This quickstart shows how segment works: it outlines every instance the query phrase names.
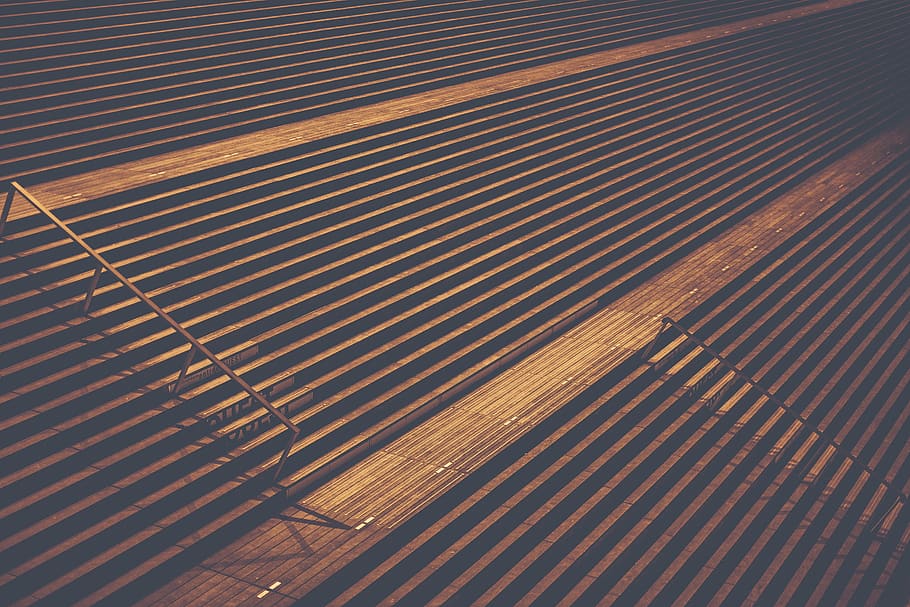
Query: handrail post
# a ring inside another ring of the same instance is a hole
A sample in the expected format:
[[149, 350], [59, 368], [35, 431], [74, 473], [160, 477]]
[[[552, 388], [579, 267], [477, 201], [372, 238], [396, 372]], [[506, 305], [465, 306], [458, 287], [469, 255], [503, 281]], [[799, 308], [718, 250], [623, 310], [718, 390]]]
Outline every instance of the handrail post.
[[81, 306], [81, 311], [83, 315], [87, 315], [90, 308], [95, 290], [98, 284], [103, 270], [103, 266], [97, 263], [92, 277], [89, 282], [84, 300]]
[[11, 208], [16, 189], [11, 184], [10, 186], [2, 210], [0, 213], [0, 237], [4, 233], [7, 221]]
[[197, 349], [195, 345], [191, 344], [186, 356], [184, 362], [173, 389], [173, 394], [178, 395], [181, 391], [182, 385], [195, 356]]
[[296, 430], [292, 430], [292, 436], [284, 450], [275, 468], [275, 471], [273, 477], [273, 482], [277, 482], [279, 479], [284, 466], [289, 457], [290, 451], [300, 434], [300, 430], [298, 427]]
[[666, 316], [662, 320], [660, 329], [655, 336], [641, 356], [641, 360], [646, 360], [650, 357], [651, 353], [660, 337], [666, 328], [668, 324]]

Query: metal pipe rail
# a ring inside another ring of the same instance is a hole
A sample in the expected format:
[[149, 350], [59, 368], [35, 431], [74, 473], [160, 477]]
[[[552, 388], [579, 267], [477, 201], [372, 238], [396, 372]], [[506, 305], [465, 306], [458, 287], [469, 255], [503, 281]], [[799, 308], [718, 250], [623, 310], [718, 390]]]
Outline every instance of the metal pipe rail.
[[898, 503], [906, 505], [908, 499], [907, 495], [895, 487], [885, 478], [867, 464], [861, 461], [850, 451], [844, 447], [834, 439], [828, 436], [826, 432], [796, 411], [749, 376], [695, 335], [668, 316], [664, 316], [659, 330], [646, 349], [641, 353], [641, 359], [647, 361], [657, 342], [667, 326], [671, 326], [714, 358], [723, 366], [764, 395], [772, 402], [814, 433], [848, 460], [862, 468], [870, 477], [890, 491], [897, 495], [897, 499], [885, 512], [872, 529], [877, 529]]
[[209, 349], [200, 342], [172, 317], [155, 303], [132, 282], [88, 244], [53, 213], [33, 197], [28, 191], [15, 181], [11, 182], [0, 217], [0, 237], [4, 233], [12, 202], [17, 192], [62, 231], [95, 261], [96, 266], [81, 308], [84, 315], [88, 312], [94, 292], [102, 272], [106, 270], [188, 342], [190, 347], [173, 392], [179, 393], [182, 382], [196, 353], [200, 353], [245, 391], [253, 399], [277, 418], [291, 433], [290, 439], [275, 469], [273, 480], [277, 481], [301, 430], [283, 413], [229, 367]]

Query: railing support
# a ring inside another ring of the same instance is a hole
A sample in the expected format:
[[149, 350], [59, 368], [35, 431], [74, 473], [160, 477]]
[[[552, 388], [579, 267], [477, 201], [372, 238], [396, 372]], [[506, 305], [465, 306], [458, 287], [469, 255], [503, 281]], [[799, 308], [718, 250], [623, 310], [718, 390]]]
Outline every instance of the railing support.
[[182, 385], [195, 356], [197, 350], [195, 346], [191, 344], [184, 361], [184, 363], [181, 369], [175, 384], [173, 392], [176, 395], [180, 393], [182, 388]]
[[667, 316], [662, 320], [660, 328], [655, 336], [651, 341], [641, 356], [641, 360], [647, 361], [656, 345], [659, 339], [665, 330], [668, 325], [667, 320]]
[[[841, 444], [829, 436], [822, 429], [800, 414], [778, 397], [766, 389], [720, 354], [691, 332], [670, 317], [664, 316], [658, 334], [648, 347], [646, 354], [650, 357], [650, 352], [660, 335], [664, 330], [666, 326], [672, 326], [687, 338], [709, 354], [725, 367], [753, 387], [758, 390], [773, 403], [798, 421], [802, 426], [818, 436], [825, 443], [832, 447], [845, 458], [859, 466], [874, 480], [884, 486], [886, 490], [896, 494], [897, 500], [876, 525], [875, 529], [898, 503], [907, 504], [908, 496], [894, 486], [867, 464], [861, 461]], [[644, 355], [643, 360], [648, 360]]]
[[6, 196], [2, 211], [0, 211], [0, 237], [4, 233], [8, 217], [11, 209], [12, 203], [16, 190], [11, 184]]
[[81, 306], [82, 315], [87, 315], [91, 305], [95, 289], [97, 288], [103, 269], [103, 267], [99, 264], [95, 266], [94, 272], [89, 282], [84, 300]]
[[298, 438], [301, 431], [298, 426], [291, 430], [292, 434], [291, 440], [289, 440], [275, 468], [275, 472], [273, 476], [273, 482], [277, 482], [280, 478], [280, 474], [285, 464], [289, 457], [291, 449]]
[[[291, 438], [275, 471], [274, 480], [278, 481], [284, 464], [288, 458], [290, 451], [301, 431], [291, 420], [198, 340], [143, 292], [129, 279], [105, 259], [53, 213], [38, 201], [16, 181], [10, 182], [11, 190], [7, 197], [4, 209], [10, 204], [15, 190], [28, 202], [45, 216], [94, 260], [97, 268], [93, 280], [100, 276], [101, 269], [106, 270], [182, 337], [196, 350], [215, 365], [218, 369], [236, 383], [257, 402], [275, 416], [291, 433]], [[83, 306], [87, 309], [91, 298], [88, 294]], [[93, 286], [88, 293], [95, 291]]]

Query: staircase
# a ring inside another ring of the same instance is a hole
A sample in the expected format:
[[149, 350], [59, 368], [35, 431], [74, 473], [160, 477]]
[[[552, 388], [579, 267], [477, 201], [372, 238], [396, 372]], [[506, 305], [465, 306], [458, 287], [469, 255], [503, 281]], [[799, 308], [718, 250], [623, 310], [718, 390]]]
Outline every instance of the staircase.
[[[853, 48], [886, 48], [907, 12], [900, 2], [871, 2], [605, 67], [596, 68], [326, 138], [68, 205], [54, 211], [70, 228], [302, 431], [276, 484], [273, 475], [288, 443], [288, 431], [236, 381], [198, 361], [180, 382], [187, 340], [104, 271], [83, 314], [96, 265], [76, 244], [37, 215], [12, 219], [3, 233], [0, 425], [0, 585], [10, 604], [124, 604], [276, 510], [285, 492], [515, 348], [536, 331], [591, 304], [622, 295], [747, 217], [828, 162], [886, 126], [901, 110], [884, 79]], [[804, 3], [621, 3], [612, 8], [543, 4], [533, 19], [506, 3], [441, 10], [351, 13], [343, 4], [329, 1], [304, 19], [292, 8], [253, 13], [198, 7], [166, 13], [155, 3], [73, 12], [53, 4], [37, 24], [26, 3], [3, 8], [17, 50], [4, 58], [24, 79], [15, 99], [4, 102], [6, 172], [35, 182], [81, 171], [90, 163], [113, 163], [365, 102], [750, 15]], [[674, 449], [692, 449], [685, 461], [715, 472], [737, 457], [728, 483], [703, 499], [717, 507], [738, 490], [747, 498], [780, 486], [814, 495], [835, 478], [815, 447], [799, 453], [772, 406], [747, 391], [730, 401], [736, 387], [697, 352], [671, 368], [662, 384], [647, 370], [629, 370], [630, 421], [653, 420], [642, 432], [622, 438], [598, 419], [590, 457], [608, 441], [624, 440], [616, 461], [590, 477], [637, 462], [609, 507], [629, 507], [624, 530], [635, 530], [644, 506], [697, 470], [657, 465]], [[886, 225], [901, 225], [900, 205], [881, 202], [859, 210], [868, 240], [805, 236], [832, 265], [832, 278], [805, 265], [776, 265], [761, 289], [735, 280], [713, 310], [744, 309], [735, 316], [697, 315], [681, 320], [792, 401], [827, 384], [836, 368], [824, 366], [824, 327], [858, 324], [850, 344], [871, 349], [881, 335], [907, 328], [896, 314], [881, 320], [848, 303], [862, 296], [898, 306], [903, 250]], [[802, 413], [822, 427], [850, 427], [838, 440], [873, 466], [894, 461], [889, 479], [905, 472], [893, 446], [905, 435], [898, 387], [862, 385], [888, 395], [880, 412], [819, 405]], [[838, 500], [850, 482], [859, 487], [844, 515], [900, 528], [905, 514], [866, 497], [877, 485], [849, 469], [830, 492]], [[754, 470], [780, 440], [775, 456], [816, 471], [812, 486], [776, 469]], [[795, 371], [771, 361], [781, 351], [807, 352]], [[870, 264], [895, 280], [868, 284], [855, 269]], [[647, 465], [668, 474], [640, 486]], [[53, 49], [41, 42], [51, 29], [63, 37]], [[896, 169], [886, 187], [905, 192]], [[642, 570], [657, 576], [662, 556]], [[483, 21], [484, 44], [471, 37]], [[874, 557], [854, 551], [850, 563]], [[703, 440], [689, 435], [707, 423]], [[729, 442], [713, 451], [708, 438]]]

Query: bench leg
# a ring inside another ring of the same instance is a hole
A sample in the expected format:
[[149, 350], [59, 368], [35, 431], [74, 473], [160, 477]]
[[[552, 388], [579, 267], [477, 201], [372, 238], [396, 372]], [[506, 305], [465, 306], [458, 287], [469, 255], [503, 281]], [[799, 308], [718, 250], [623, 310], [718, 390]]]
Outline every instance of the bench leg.
[[84, 300], [81, 307], [81, 311], [83, 315], [87, 315], [90, 308], [95, 290], [99, 282], [103, 268], [101, 265], [97, 265], [88, 286]]
[[174, 386], [173, 393], [175, 394], [179, 394], [181, 390], [183, 382], [187, 374], [189, 368], [192, 363], [196, 353], [196, 347], [192, 344], [187, 354], [185, 360]]

